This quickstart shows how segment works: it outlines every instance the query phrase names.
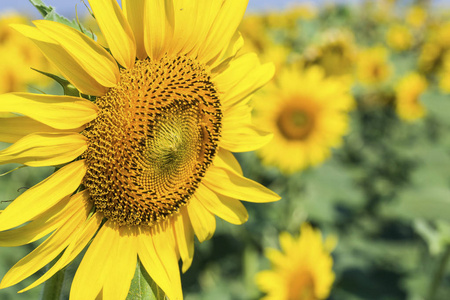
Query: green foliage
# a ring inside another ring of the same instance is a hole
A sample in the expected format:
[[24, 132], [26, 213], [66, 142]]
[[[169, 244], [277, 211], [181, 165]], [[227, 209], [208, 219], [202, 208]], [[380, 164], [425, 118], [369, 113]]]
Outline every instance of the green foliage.
[[42, 0], [29, 0], [32, 5], [39, 11], [46, 21], [47, 20], [54, 21], [63, 24], [67, 25], [80, 31], [84, 33], [88, 36], [94, 39], [95, 39], [95, 35], [91, 32], [86, 29], [78, 20], [70, 20], [58, 14], [55, 9], [51, 6], [47, 6]]
[[144, 267], [141, 265], [140, 261], [138, 261], [135, 274], [132, 280], [130, 290], [127, 297], [127, 300], [164, 300], [165, 296], [164, 292], [158, 287], [148, 274]]

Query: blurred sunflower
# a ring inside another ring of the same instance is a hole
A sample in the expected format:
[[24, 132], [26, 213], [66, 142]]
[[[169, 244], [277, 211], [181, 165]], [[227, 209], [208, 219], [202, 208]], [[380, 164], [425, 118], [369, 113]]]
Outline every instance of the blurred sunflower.
[[306, 65], [318, 65], [323, 68], [327, 76], [344, 76], [352, 74], [354, 64], [356, 60], [356, 53], [357, 53], [353, 34], [349, 31], [332, 29], [323, 33], [321, 45], [313, 46], [305, 50], [305, 61]]
[[440, 74], [439, 87], [442, 92], [446, 93], [450, 93], [450, 71], [445, 71]]
[[331, 288], [335, 278], [335, 274], [332, 270], [333, 260], [330, 254], [336, 244], [336, 239], [330, 236], [323, 242], [321, 232], [317, 229], [313, 229], [310, 224], [304, 223], [300, 229], [301, 232], [299, 237], [295, 238], [286, 232], [280, 234], [279, 239], [282, 251], [271, 249], [266, 250], [266, 254], [272, 265], [272, 270], [265, 270], [257, 274], [256, 280], [260, 290], [268, 294], [261, 300], [314, 300], [325, 299], [329, 296]]
[[319, 164], [329, 157], [331, 147], [339, 146], [342, 141], [342, 136], [348, 131], [348, 111], [354, 106], [354, 101], [349, 92], [349, 85], [338, 79], [326, 78], [323, 70], [318, 67], [313, 67], [300, 71], [284, 69], [277, 76], [277, 82], [270, 85], [260, 94], [265, 98], [255, 102], [255, 122], [263, 129], [274, 133], [274, 138], [257, 152], [264, 164], [278, 166], [282, 172], [291, 173]]
[[281, 11], [275, 11], [269, 12], [266, 16], [266, 20], [268, 28], [275, 29], [280, 29], [291, 34], [291, 36], [296, 33], [298, 33], [299, 28], [298, 23], [301, 20], [310, 20], [315, 18], [317, 14], [316, 10], [312, 5], [306, 4], [302, 5], [298, 4], [291, 7], [287, 10]]
[[440, 61], [442, 56], [442, 49], [438, 43], [434, 42], [428, 41], [421, 47], [420, 52], [418, 59], [418, 65], [419, 69], [423, 72], [429, 73], [435, 71], [439, 66]]
[[266, 20], [263, 15], [257, 14], [250, 14], [245, 17], [240, 25], [239, 30], [245, 39], [245, 48], [251, 51], [263, 52], [272, 42], [267, 32], [267, 27]]
[[434, 40], [445, 50], [446, 50], [450, 49], [450, 21], [448, 21], [438, 25], [433, 33], [434, 35]]
[[34, 85], [37, 87], [42, 87], [48, 84], [50, 80], [30, 68], [30, 66], [39, 70], [49, 71], [50, 67], [49, 63], [33, 43], [11, 28], [9, 24], [28, 24], [27, 18], [17, 14], [0, 16], [0, 94], [15, 91], [26, 91], [29, 85]]
[[442, 66], [441, 70], [438, 75], [439, 81], [439, 87], [442, 92], [446, 93], [450, 93], [450, 50], [447, 50], [445, 54], [443, 56], [442, 62]]
[[11, 268], [0, 284], [2, 289], [22, 281], [56, 258], [56, 263], [40, 278], [22, 291], [35, 287], [69, 264], [92, 240], [76, 272], [71, 289], [71, 299], [125, 299], [135, 271], [137, 258], [170, 299], [183, 299], [178, 263], [181, 257], [184, 272], [191, 266], [194, 250], [194, 234], [201, 242], [214, 235], [216, 215], [234, 224], [241, 224], [247, 220], [247, 211], [238, 199], [256, 202], [276, 201], [280, 197], [261, 185], [243, 177], [239, 164], [231, 153], [253, 150], [266, 143], [271, 137], [257, 130], [251, 123], [251, 111], [247, 103], [251, 94], [269, 80], [274, 72], [272, 65], [260, 65], [255, 54], [238, 55], [238, 51], [243, 42], [236, 30], [248, 4], [246, 0], [170, 1], [161, 2], [122, 0], [123, 11], [115, 0], [90, 0], [90, 5], [109, 47], [111, 54], [92, 39], [68, 26], [50, 21], [34, 21], [35, 26], [15, 25], [15, 29], [32, 39], [64, 76], [82, 93], [85, 97], [42, 95], [14, 93], [0, 95], [0, 112], [13, 112], [23, 115], [0, 120], [0, 140], [15, 143], [0, 153], [0, 163], [21, 163], [28, 166], [60, 166], [57, 172], [16, 198], [0, 215], [0, 245], [9, 247], [23, 245], [50, 235], [41, 245]]
[[388, 61], [388, 53], [387, 49], [381, 46], [370, 48], [362, 50], [359, 54], [356, 68], [357, 76], [359, 80], [362, 84], [369, 85], [375, 85], [383, 83], [384, 81], [388, 79], [392, 72], [392, 68]]
[[425, 109], [419, 100], [422, 93], [426, 90], [428, 85], [426, 79], [421, 75], [415, 72], [413, 72], [403, 77], [398, 83], [395, 89], [396, 93], [396, 98], [395, 103], [396, 107], [396, 111], [399, 117], [404, 120], [409, 121], [413, 121], [417, 119], [422, 118], [425, 114]]
[[413, 43], [413, 36], [408, 27], [398, 24], [394, 24], [396, 25], [391, 25], [386, 35], [386, 40], [389, 47], [397, 51], [404, 51], [410, 49]]
[[406, 15], [406, 22], [411, 26], [416, 28], [420, 27], [424, 25], [427, 18], [427, 11], [422, 7], [418, 5], [413, 5], [407, 10]]

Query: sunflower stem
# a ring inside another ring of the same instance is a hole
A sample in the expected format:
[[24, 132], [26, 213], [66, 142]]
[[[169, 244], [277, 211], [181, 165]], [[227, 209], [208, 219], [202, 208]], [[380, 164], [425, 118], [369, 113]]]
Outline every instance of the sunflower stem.
[[436, 299], [436, 297], [437, 291], [445, 274], [446, 267], [448, 262], [450, 259], [450, 245], [447, 245], [447, 246], [438, 266], [438, 268], [431, 282], [428, 294], [428, 298], [426, 299], [432, 300]]
[[149, 275], [139, 260], [137, 262], [135, 275], [132, 281], [128, 295], [126, 299], [129, 300], [162, 300], [167, 299], [164, 292], [162, 290], [153, 280]]
[[41, 300], [60, 300], [63, 288], [63, 286], [65, 275], [65, 269], [63, 269], [58, 271], [58, 272], [45, 282], [41, 295]]

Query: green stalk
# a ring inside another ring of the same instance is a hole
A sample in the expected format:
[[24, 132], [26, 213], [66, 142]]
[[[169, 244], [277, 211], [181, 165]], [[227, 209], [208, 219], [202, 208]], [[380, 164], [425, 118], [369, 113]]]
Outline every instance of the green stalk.
[[[61, 298], [63, 286], [65, 275], [65, 269], [63, 269], [58, 271], [58, 272], [45, 282], [41, 295], [41, 300], [60, 300]], [[56, 258], [55, 263], [57, 260]]]
[[450, 258], [450, 245], [447, 245], [447, 246], [443, 255], [440, 261], [438, 269], [433, 278], [431, 282], [428, 295], [429, 295], [427, 299], [432, 300], [434, 300], [436, 296], [437, 291], [440, 285], [445, 274], [446, 267], [448, 262]]

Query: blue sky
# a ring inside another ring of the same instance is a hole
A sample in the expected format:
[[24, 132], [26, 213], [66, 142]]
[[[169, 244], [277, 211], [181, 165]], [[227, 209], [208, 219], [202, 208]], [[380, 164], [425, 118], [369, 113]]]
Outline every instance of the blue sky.
[[[342, 2], [350, 3], [354, 4], [362, 1], [360, 0], [249, 0], [248, 11], [282, 9], [291, 4], [296, 3], [319, 3]], [[34, 9], [28, 0], [0, 0], [0, 14], [9, 11], [17, 11], [29, 14], [32, 18], [36, 18], [40, 17], [39, 13]], [[55, 7], [58, 13], [68, 17], [73, 17], [75, 13], [75, 6], [78, 6], [78, 11], [81, 13], [86, 12], [82, 0], [42, 0], [47, 4]], [[449, 0], [432, 0], [433, 4], [440, 5], [446, 3], [448, 6]]]
[[[310, 0], [249, 0], [248, 11], [275, 9], [281, 9], [292, 3], [303, 3], [332, 2], [336, 2], [336, 0], [323, 0], [318, 1]], [[84, 5], [82, 0], [43, 0], [43, 2], [56, 8], [57, 12], [63, 15], [70, 17], [74, 15], [74, 14], [76, 4], [79, 12], [84, 12]], [[0, 13], [3, 13], [9, 10], [13, 10], [27, 13], [36, 18], [40, 16], [32, 6], [28, 0], [0, 0]], [[337, 0], [339, 2], [346, 2], [357, 3], [359, 0], [349, 0], [345, 1], [341, 0]]]

